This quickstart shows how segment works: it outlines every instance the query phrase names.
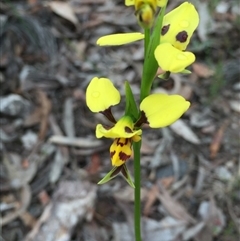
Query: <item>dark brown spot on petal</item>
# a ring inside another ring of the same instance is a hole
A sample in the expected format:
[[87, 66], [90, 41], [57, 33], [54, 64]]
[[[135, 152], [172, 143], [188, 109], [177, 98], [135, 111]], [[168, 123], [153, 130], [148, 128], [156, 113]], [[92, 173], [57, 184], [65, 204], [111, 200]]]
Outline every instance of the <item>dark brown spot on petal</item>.
[[130, 157], [130, 155], [125, 154], [127, 153], [121, 152], [120, 151], [119, 156], [120, 160], [125, 161], [129, 159]]
[[125, 141], [125, 145], [129, 144], [127, 143], [131, 141], [131, 139], [130, 138], [126, 138]]
[[170, 27], [170, 24], [163, 26], [161, 32], [161, 34], [162, 36], [166, 34], [168, 31]]
[[110, 156], [111, 158], [115, 155], [116, 151], [112, 151], [114, 152], [110, 152]]
[[124, 129], [126, 133], [132, 133], [134, 132], [130, 129], [132, 128], [126, 127]]
[[188, 35], [186, 31], [182, 31], [180, 32], [176, 35], [176, 39], [180, 42], [183, 43], [187, 41]]
[[118, 147], [120, 145], [122, 147], [123, 147], [125, 143], [122, 143], [120, 138], [118, 138], [116, 143]]

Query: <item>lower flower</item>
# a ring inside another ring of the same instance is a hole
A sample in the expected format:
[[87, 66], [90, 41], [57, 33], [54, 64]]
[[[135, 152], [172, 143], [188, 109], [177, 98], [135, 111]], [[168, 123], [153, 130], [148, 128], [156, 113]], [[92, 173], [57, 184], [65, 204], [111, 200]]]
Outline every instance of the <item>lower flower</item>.
[[[110, 148], [110, 156], [113, 168], [99, 183], [100, 184], [106, 183], [113, 178], [120, 172], [124, 175], [123, 176], [130, 186], [134, 187], [131, 177], [126, 166], [126, 161], [132, 156], [132, 143], [140, 141], [142, 133], [141, 127], [143, 124], [147, 124], [152, 128], [159, 128], [168, 126], [180, 118], [183, 113], [186, 112], [190, 105], [191, 104], [181, 96], [177, 95], [155, 94], [148, 95], [140, 104], [139, 109], [139, 115], [138, 119], [133, 119], [128, 111], [119, 120], [115, 120], [110, 108], [120, 102], [120, 94], [109, 79], [105, 78], [100, 78], [94, 77], [87, 88], [86, 96], [87, 104], [90, 110], [102, 113], [113, 124], [109, 127], [105, 127], [100, 124], [97, 125], [96, 130], [96, 137], [100, 138], [104, 137], [113, 139], [113, 142]], [[176, 67], [178, 66], [177, 62], [172, 64]]]

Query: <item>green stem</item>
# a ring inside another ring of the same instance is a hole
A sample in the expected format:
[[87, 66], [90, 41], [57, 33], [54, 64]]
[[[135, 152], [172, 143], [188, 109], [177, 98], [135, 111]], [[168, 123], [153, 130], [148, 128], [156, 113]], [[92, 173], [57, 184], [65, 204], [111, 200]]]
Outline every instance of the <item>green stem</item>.
[[[140, 101], [141, 101], [146, 97], [149, 95], [151, 88], [158, 66], [158, 64], [155, 58], [154, 54], [155, 48], [159, 45], [160, 41], [160, 36], [165, 10], [166, 7], [162, 7], [159, 13], [155, 22], [155, 25], [152, 32], [150, 39], [144, 41], [148, 41], [148, 45], [144, 52], [145, 52], [143, 69], [141, 85], [140, 96]], [[145, 46], [146, 48], [146, 43]]]
[[146, 57], [147, 51], [150, 40], [150, 29], [149, 28], [145, 28], [144, 31], [144, 60]]
[[[157, 18], [156, 24], [153, 31], [152, 37], [150, 29], [145, 28], [144, 33], [145, 34], [144, 41], [144, 61], [142, 79], [141, 83], [140, 98], [140, 102], [149, 95], [151, 88], [152, 83], [158, 67], [157, 61], [155, 59], [154, 55], [154, 51], [157, 46], [160, 42], [160, 36], [165, 8], [164, 6], [160, 12]], [[141, 241], [141, 197], [140, 199], [141, 191], [141, 169], [140, 162], [141, 154], [140, 156], [141, 141], [133, 143], [134, 157], [134, 173], [135, 189], [134, 212], [134, 218], [135, 224], [134, 222], [135, 232], [135, 241]]]
[[135, 224], [134, 222], [135, 232], [135, 241], [141, 241], [141, 197], [140, 199], [141, 191], [141, 178], [140, 155], [141, 141], [137, 142], [135, 142], [133, 143], [134, 155], [134, 173], [135, 187], [135, 191], [134, 210], [134, 218]]

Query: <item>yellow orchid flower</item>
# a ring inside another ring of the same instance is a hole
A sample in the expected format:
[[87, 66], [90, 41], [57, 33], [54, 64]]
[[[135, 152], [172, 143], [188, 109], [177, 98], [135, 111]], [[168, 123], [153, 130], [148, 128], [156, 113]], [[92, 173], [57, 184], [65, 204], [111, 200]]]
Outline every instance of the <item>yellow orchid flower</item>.
[[186, 67], [193, 63], [195, 60], [195, 56], [193, 53], [189, 52], [180, 51], [180, 50], [172, 46], [172, 45], [168, 43], [164, 43], [159, 45], [158, 46], [154, 52], [155, 58], [157, 61], [162, 70], [167, 71], [174, 73], [176, 73], [184, 71]]
[[108, 128], [102, 127], [104, 125], [98, 124], [96, 128], [96, 137], [99, 138], [105, 137], [108, 138], [114, 138], [113, 143], [110, 148], [110, 156], [113, 168], [98, 184], [103, 184], [107, 182], [113, 178], [120, 173], [121, 173], [130, 186], [134, 188], [135, 187], [125, 163], [131, 156], [132, 152], [132, 142], [137, 142], [141, 140], [142, 130], [135, 127], [132, 119], [128, 116], [123, 116], [120, 120], [116, 121], [112, 114], [111, 110], [111, 106], [117, 105], [120, 101], [120, 94], [109, 79], [103, 78], [94, 77], [90, 82], [87, 88], [86, 93], [86, 101], [87, 105], [92, 112], [99, 112], [103, 114], [113, 123], [112, 127]]
[[180, 96], [176, 95], [171, 96], [163, 94], [153, 94], [148, 96], [141, 102], [140, 107], [141, 115], [138, 120], [134, 123], [131, 117], [126, 115], [116, 121], [111, 112], [111, 106], [118, 104], [120, 101], [120, 94], [109, 79], [94, 77], [88, 85], [86, 93], [86, 99], [87, 105], [92, 112], [99, 112], [103, 114], [113, 123], [113, 127], [105, 127], [100, 124], [97, 125], [96, 130], [96, 137], [99, 138], [105, 137], [114, 139], [110, 149], [110, 156], [112, 164], [114, 167], [98, 184], [102, 184], [114, 178], [120, 171], [130, 186], [135, 187], [125, 164], [127, 160], [131, 157], [132, 151], [132, 142], [137, 142], [141, 140], [142, 131], [140, 128], [143, 123], [148, 123], [151, 128], [156, 128], [168, 126], [177, 120], [189, 107], [190, 103]]
[[[117, 121], [116, 121], [111, 112], [111, 107], [119, 103], [120, 101], [120, 94], [113, 84], [110, 80], [106, 78], [102, 78], [94, 77], [90, 82], [87, 88], [86, 93], [86, 103], [89, 108], [92, 112], [99, 112], [105, 115], [114, 125], [108, 129], [99, 123], [96, 127], [96, 137], [99, 138], [105, 137], [110, 138], [117, 140], [120, 139], [122, 143], [124, 140], [128, 142], [128, 146], [132, 141], [137, 142], [141, 140], [142, 129], [136, 129], [134, 125], [133, 120], [128, 116], [124, 116]], [[117, 153], [121, 153], [121, 147], [124, 154], [126, 146], [122, 145], [116, 145], [115, 140], [113, 146], [112, 144], [110, 152], [114, 152], [113, 151], [115, 147]], [[114, 163], [118, 163], [115, 155], [115, 161], [111, 162], [115, 165]]]

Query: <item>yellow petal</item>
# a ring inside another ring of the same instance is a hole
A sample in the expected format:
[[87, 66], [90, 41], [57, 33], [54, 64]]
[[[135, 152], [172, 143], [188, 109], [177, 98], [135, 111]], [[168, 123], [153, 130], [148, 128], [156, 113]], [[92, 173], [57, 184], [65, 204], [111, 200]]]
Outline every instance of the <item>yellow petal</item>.
[[135, 0], [125, 0], [125, 4], [126, 6], [130, 6], [135, 4]]
[[121, 138], [116, 138], [110, 148], [110, 154], [113, 167], [114, 166], [120, 166], [122, 165], [131, 157], [132, 151], [131, 147], [132, 143], [131, 139]]
[[154, 54], [159, 66], [160, 66], [162, 70], [167, 71], [169, 71], [175, 73], [182, 72], [184, 69], [195, 61], [195, 56], [193, 53], [189, 52], [184, 52], [179, 50], [168, 43], [163, 43], [165, 44], [160, 44], [155, 50]]
[[183, 4], [171, 11], [167, 14], [164, 17], [163, 21], [163, 25], [161, 37], [161, 43], [170, 43], [175, 47], [181, 50], [185, 50], [195, 29], [196, 29], [199, 23], [199, 17], [198, 13], [195, 8], [192, 4], [188, 2], [184, 2]]
[[138, 136], [142, 134], [142, 130], [135, 130], [133, 129], [134, 125], [132, 119], [128, 116], [123, 116], [112, 128], [108, 129], [107, 129], [100, 124], [97, 125], [96, 130], [96, 137], [99, 138], [103, 137], [110, 138], [131, 138], [136, 135], [138, 135]]
[[86, 91], [86, 103], [89, 108], [92, 112], [98, 112], [103, 111], [107, 109], [111, 106], [113, 106], [119, 103], [120, 101], [120, 95], [119, 91], [115, 88], [113, 84], [110, 80], [106, 78], [102, 78], [94, 77], [89, 84]]
[[140, 105], [140, 109], [144, 112], [150, 127], [152, 128], [156, 128], [165, 127], [172, 124], [173, 123], [182, 116], [184, 112], [186, 112], [190, 105], [191, 104], [182, 97], [183, 96], [177, 95], [156, 94], [152, 94], [147, 97], [142, 101]]
[[143, 34], [139, 32], [134, 32], [136, 33], [128, 33], [116, 34], [108, 35], [101, 37], [97, 40], [97, 44], [100, 46], [115, 46], [127, 44], [129, 43], [143, 39], [144, 39], [144, 34]]

